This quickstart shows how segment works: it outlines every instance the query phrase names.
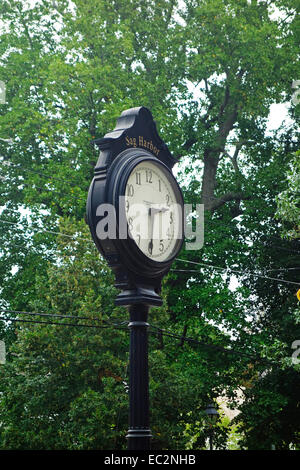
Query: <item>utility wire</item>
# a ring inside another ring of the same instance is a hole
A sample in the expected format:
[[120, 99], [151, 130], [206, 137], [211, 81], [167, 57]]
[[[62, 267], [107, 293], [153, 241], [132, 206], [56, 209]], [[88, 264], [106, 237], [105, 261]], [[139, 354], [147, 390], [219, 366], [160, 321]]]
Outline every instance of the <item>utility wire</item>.
[[[295, 250], [288, 248], [283, 247], [276, 245], [272, 245], [272, 247], [275, 247], [281, 250], [288, 251], [288, 252], [299, 253], [300, 255], [300, 251]], [[3, 210], [5, 211], [12, 212], [19, 214], [21, 212], [13, 209], [7, 208]], [[277, 240], [284, 241], [281, 238], [270, 235], [269, 234], [268, 238], [272, 238]], [[58, 232], [48, 231], [50, 230], [43, 230], [46, 232], [58, 234]], [[9, 222], [12, 224], [19, 224], [15, 222], [13, 222]], [[87, 241], [91, 242], [91, 240], [89, 239], [84, 239]], [[225, 226], [228, 226], [224, 224], [220, 224], [222, 225]], [[5, 222], [9, 223], [8, 221]], [[18, 222], [21, 223], [23, 222]], [[64, 235], [67, 236], [69, 235]]]
[[91, 317], [80, 316], [70, 315], [57, 314], [41, 312], [32, 312], [15, 310], [7, 309], [0, 308], [0, 312], [7, 313], [11, 313], [16, 314], [38, 316], [56, 318], [70, 319], [77, 320], [86, 320], [106, 323], [108, 325], [113, 326], [111, 327], [123, 326], [128, 324], [128, 322], [114, 323], [99, 318]]
[[[282, 250], [300, 254], [300, 251], [294, 250], [276, 245], [273, 245], [271, 246]], [[5, 208], [4, 211], [13, 212], [20, 215], [20, 211], [8, 208]], [[271, 238], [285, 242], [284, 241], [284, 240], [278, 237], [272, 236], [273, 235], [268, 235], [268, 238]], [[8, 222], [7, 220], [7, 223], [16, 224], [21, 223], [23, 222]], [[84, 240], [91, 241], [90, 239], [86, 239]], [[49, 232], [49, 230], [44, 230], [47, 232]], [[59, 232], [52, 232], [55, 233], [61, 233]], [[66, 235], [64, 236], [69, 236], [70, 238], [70, 235]], [[222, 225], [226, 226], [227, 225], [221, 224]]]
[[274, 281], [279, 282], [290, 284], [292, 284], [298, 286], [300, 285], [300, 281], [298, 282], [289, 281], [284, 279], [275, 278], [247, 271], [241, 272], [243, 271], [239, 271], [234, 268], [217, 266], [205, 263], [202, 263], [176, 258], [177, 261], [184, 262], [190, 264], [196, 265], [207, 268], [210, 268], [223, 271], [230, 271], [233, 273], [245, 276], [246, 275]]
[[254, 357], [252, 353], [248, 353], [244, 351], [234, 349], [229, 349], [216, 344], [208, 343], [203, 342], [196, 339], [177, 334], [175, 334], [172, 332], [150, 324], [150, 328], [152, 328], [165, 335], [165, 336], [172, 337], [181, 341], [185, 341], [189, 343], [195, 344], [218, 351], [229, 353], [231, 354], [242, 355], [251, 359], [262, 362], [266, 362], [275, 365], [279, 364], [269, 359], [262, 358], [259, 356], [255, 356]]
[[[25, 167], [21, 165], [19, 166], [8, 161], [9, 165], [4, 165], [9, 167], [12, 166], [18, 168], [24, 168], [25, 171], [27, 171], [35, 173], [42, 177], [46, 178], [50, 180], [52, 179], [63, 183], [66, 184], [66, 183], [71, 186], [75, 186], [74, 181], [58, 178], [53, 176], [47, 175], [45, 173], [35, 170], [31, 168]], [[229, 202], [230, 201], [223, 200], [217, 197], [213, 196], [208, 196], [207, 199], [217, 200], [221, 200], [225, 202]], [[215, 225], [227, 227], [229, 225], [227, 224], [220, 223], [222, 224], [217, 223], [213, 220], [209, 222], [211, 222]], [[269, 235], [268, 238], [272, 238], [278, 240], [283, 240], [279, 237], [273, 236], [274, 235]], [[32, 186], [23, 182], [20, 182], [20, 184], [31, 187]], [[286, 248], [280, 247], [278, 248], [283, 249], [287, 251], [296, 251], [294, 250], [290, 250]], [[78, 201], [78, 197], [74, 195], [70, 196], [75, 199]], [[36, 189], [38, 189], [44, 192], [44, 188], [36, 187]], [[3, 162], [1, 163], [0, 161], [0, 165], [4, 166]]]
[[47, 175], [46, 173], [36, 170], [32, 168], [19, 165], [16, 164], [6, 160], [6, 165], [2, 162], [0, 162], [0, 166], [5, 166], [7, 168], [25, 169], [23, 170], [25, 171], [39, 175], [41, 177], [49, 179], [50, 181], [53, 180], [67, 184], [73, 187], [75, 187], [78, 185], [74, 184], [74, 181], [63, 179], [65, 178], [59, 178], [52, 175]]
[[[30, 188], [39, 190], [45, 192], [45, 191], [50, 192], [52, 192], [52, 194], [55, 194], [55, 189], [54, 187], [51, 191], [50, 188], [47, 188], [46, 185], [42, 188], [38, 186], [33, 187], [32, 184], [27, 183], [23, 181], [18, 181], [14, 183], [17, 184], [15, 185], [28, 187]], [[72, 199], [76, 200], [78, 203], [78, 201], [80, 197], [75, 195], [76, 194], [69, 194], [68, 192], [68, 196]], [[81, 199], [81, 201], [85, 200], [86, 199]], [[20, 191], [19, 188], [18, 191]], [[21, 190], [23, 190], [22, 188]]]
[[[196, 339], [182, 336], [157, 327], [150, 324], [149, 326], [154, 329], [160, 332], [166, 336], [170, 337], [191, 343], [195, 344], [218, 351], [224, 352], [232, 354], [241, 355], [257, 361], [264, 362], [271, 364], [278, 365], [275, 362], [247, 353], [233, 349], [228, 349], [221, 346], [203, 342]], [[97, 328], [106, 329], [110, 328], [115, 329], [124, 330], [128, 331], [128, 329], [120, 326], [106, 325], [93, 325], [89, 324], [81, 325], [73, 323], [41, 321], [37, 320], [18, 319], [9, 317], [4, 317], [0, 316], [0, 321], [6, 321], [26, 323], [35, 324], [50, 325], [70, 327], [81, 328]]]
[[[230, 349], [211, 343], [206, 343], [197, 339], [180, 335], [168, 330], [163, 329], [155, 325], [149, 324], [150, 328], [168, 337], [169, 337], [190, 343], [195, 344], [218, 351], [244, 356], [253, 359], [253, 360], [266, 362], [276, 364], [270, 360], [262, 358], [259, 356], [253, 356], [253, 354], [244, 351], [233, 349], [235, 348]], [[106, 321], [106, 325], [84, 324], [48, 321], [31, 320], [0, 316], [0, 320], [4, 321], [21, 322], [33, 324], [40, 324], [61, 326], [74, 327], [98, 328], [107, 329], [109, 328], [130, 331], [128, 329], [128, 321], [125, 321], [118, 324]], [[44, 316], [52, 318], [62, 318], [83, 320], [84, 319], [92, 320], [96, 318], [85, 317], [79, 316], [79, 317], [57, 314], [51, 314], [32, 312], [12, 310], [10, 309], [0, 309], [0, 312], [15, 313], [27, 315]]]
[[[193, 262], [194, 261], [185, 260], [177, 258], [176, 260], [178, 261], [196, 265], [203, 267], [210, 268], [223, 271], [230, 271], [236, 274], [244, 275], [247, 274], [247, 275], [264, 279], [280, 282], [300, 286], [300, 281], [299, 283], [282, 279], [270, 277], [268, 276], [264, 276], [260, 274], [248, 272], [247, 271], [243, 272], [239, 271], [234, 268], [226, 267], [226, 268], [205, 263]], [[78, 239], [86, 241], [90, 243], [93, 240], [80, 237], [76, 237], [75, 235], [70, 235], [60, 232], [47, 230], [43, 230], [30, 229], [34, 232], [41, 233], [47, 232], [46, 233], [54, 234], [70, 238], [75, 240]], [[5, 223], [14, 225], [18, 225], [22, 222], [11, 222], [0, 218], [0, 223]]]
[[[86, 241], [90, 243], [92, 242], [92, 240], [81, 237], [77, 237], [76, 235], [71, 235], [56, 231], [43, 229], [44, 230], [40, 230], [33, 228], [28, 227], [33, 231], [31, 232], [40, 233], [48, 233], [70, 238], [75, 240], [78, 239]], [[4, 219], [0, 219], [0, 223], [4, 223], [12, 225], [19, 225], [23, 223], [21, 222], [14, 222], [8, 221]]]
[[[186, 337], [161, 328], [154, 325], [150, 324], [150, 328], [166, 336], [171, 338], [178, 339], [183, 342], [187, 341], [186, 342], [198, 345], [215, 351], [228, 353], [230, 354], [247, 357], [249, 359], [263, 363], [271, 365], [278, 365], [278, 362], [275, 362], [267, 358], [265, 359], [260, 356], [254, 356], [253, 353], [248, 353], [244, 351], [233, 349], [235, 348], [230, 349], [214, 344], [210, 343], [206, 343], [190, 337]], [[12, 318], [2, 317], [0, 315], [0, 320], [5, 321], [20, 322], [34, 324], [38, 324], [51, 325], [71, 327], [78, 328], [98, 328], [107, 329], [109, 328], [122, 330], [129, 331], [127, 327], [122, 326], [122, 324], [109, 324], [105, 326], [103, 325], [80, 325], [72, 323], [58, 322], [53, 322], [33, 320], [29, 320]]]
[[96, 325], [89, 325], [91, 324], [85, 325], [80, 325], [71, 323], [53, 322], [41, 321], [35, 320], [31, 320], [19, 319], [7, 317], [1, 317], [0, 315], [0, 320], [5, 321], [20, 322], [38, 324], [57, 325], [62, 326], [75, 327], [82, 328], [80, 327], [89, 328], [112, 328], [112, 326]]
[[[8, 167], [13, 167], [18, 169], [23, 168], [26, 173], [26, 171], [31, 172], [37, 174], [42, 177], [51, 180], [49, 181], [54, 180], [66, 184], [66, 183], [71, 186], [75, 187], [79, 185], [75, 185], [73, 180], [69, 180], [62, 178], [58, 178], [54, 176], [47, 175], [46, 173], [27, 167], [20, 165], [15, 164], [9, 161], [5, 161], [6, 165], [2, 162], [0, 162], [1, 167], [2, 166]], [[222, 197], [210, 196], [206, 196], [206, 199], [215, 200], [220, 200], [223, 202], [231, 202], [233, 201], [228, 201], [221, 198]], [[24, 184], [26, 186], [31, 186], [31, 185], [21, 182], [20, 183], [20, 184]], [[279, 237], [272, 236], [268, 236], [274, 238], [281, 240]], [[219, 224], [219, 223], [215, 225], [229, 226], [226, 224]], [[38, 189], [43, 191], [44, 189], [39, 187], [35, 187]], [[78, 198], [74, 195], [71, 196], [77, 199]], [[214, 220], [210, 221], [215, 224]]]

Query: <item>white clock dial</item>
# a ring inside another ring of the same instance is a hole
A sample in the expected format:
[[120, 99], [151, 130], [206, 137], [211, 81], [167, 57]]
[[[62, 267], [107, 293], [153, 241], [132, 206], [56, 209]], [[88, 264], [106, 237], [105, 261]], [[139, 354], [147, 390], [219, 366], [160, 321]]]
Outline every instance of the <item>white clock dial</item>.
[[160, 165], [153, 162], [145, 160], [134, 168], [127, 181], [125, 193], [125, 206], [126, 216], [130, 234], [139, 248], [145, 255], [151, 259], [162, 262], [172, 257], [178, 244], [178, 239], [181, 238], [181, 226], [182, 220], [180, 203], [172, 182], [172, 175]]

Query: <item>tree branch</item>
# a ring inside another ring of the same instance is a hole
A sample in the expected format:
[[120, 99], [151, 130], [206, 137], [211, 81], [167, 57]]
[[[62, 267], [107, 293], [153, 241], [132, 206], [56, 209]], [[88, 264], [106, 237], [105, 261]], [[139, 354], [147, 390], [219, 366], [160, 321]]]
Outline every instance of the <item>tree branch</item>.
[[235, 201], [247, 200], [251, 199], [251, 196], [247, 195], [242, 192], [228, 192], [219, 198], [215, 198], [215, 202], [213, 202], [210, 206], [210, 210], [213, 211], [224, 205], [226, 202]]

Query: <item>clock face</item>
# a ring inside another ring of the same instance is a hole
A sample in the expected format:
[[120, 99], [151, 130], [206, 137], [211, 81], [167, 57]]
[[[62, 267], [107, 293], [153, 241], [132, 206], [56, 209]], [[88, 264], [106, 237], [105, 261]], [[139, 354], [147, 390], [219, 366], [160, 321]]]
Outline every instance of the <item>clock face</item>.
[[152, 161], [145, 160], [135, 166], [127, 181], [125, 192], [125, 210], [129, 233], [132, 238], [140, 250], [149, 258], [159, 262], [163, 262], [174, 256], [178, 247], [178, 242], [181, 238], [182, 222], [182, 210], [179, 191], [172, 175], [163, 166]]

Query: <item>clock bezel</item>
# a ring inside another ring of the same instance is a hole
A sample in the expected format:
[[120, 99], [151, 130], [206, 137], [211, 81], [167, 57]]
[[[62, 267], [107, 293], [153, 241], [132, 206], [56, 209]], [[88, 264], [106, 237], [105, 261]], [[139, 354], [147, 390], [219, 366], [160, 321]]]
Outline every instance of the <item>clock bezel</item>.
[[[116, 158], [109, 169], [107, 174], [106, 197], [107, 202], [112, 204], [115, 208], [116, 212], [116, 226], [117, 238], [115, 241], [120, 256], [124, 259], [124, 263], [130, 270], [150, 277], [154, 275], [159, 275], [170, 266], [182, 248], [183, 240], [183, 198], [181, 190], [170, 168], [149, 152], [139, 147], [134, 149], [128, 149], [120, 153]], [[181, 238], [177, 238], [177, 241], [172, 252], [173, 254], [163, 261], [159, 261], [148, 257], [138, 246], [136, 242], [130, 235], [127, 219], [125, 215], [125, 204], [123, 208], [119, 206], [119, 197], [123, 196], [125, 201], [125, 191], [128, 180], [135, 167], [139, 164], [149, 161], [163, 170], [174, 192], [176, 199], [176, 203], [181, 206]], [[127, 238], [123, 239], [119, 238], [119, 220], [120, 210], [124, 211], [122, 216], [126, 218], [127, 232]]]

